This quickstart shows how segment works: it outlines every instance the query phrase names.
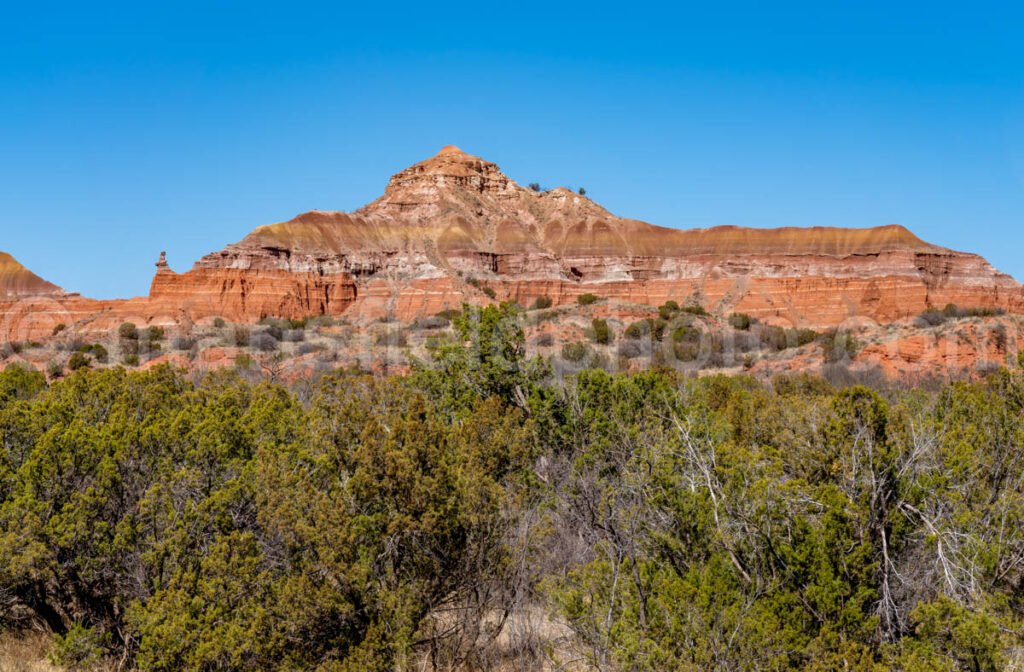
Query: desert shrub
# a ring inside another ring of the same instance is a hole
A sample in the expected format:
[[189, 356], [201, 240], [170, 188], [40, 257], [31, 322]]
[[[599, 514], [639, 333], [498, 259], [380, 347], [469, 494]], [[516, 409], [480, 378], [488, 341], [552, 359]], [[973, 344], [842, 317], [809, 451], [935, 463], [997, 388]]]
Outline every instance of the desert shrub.
[[119, 347], [122, 356], [137, 356], [140, 351], [140, 346], [138, 340], [124, 340], [120, 342]]
[[123, 340], [138, 340], [139, 334], [137, 326], [133, 323], [129, 322], [125, 322], [118, 327], [118, 336]]
[[55, 326], [52, 331], [52, 336], [56, 336], [62, 332], [67, 329], [67, 324], [61, 323]]
[[533, 191], [536, 192], [540, 192], [542, 189], [540, 184], [536, 182], [532, 182], [528, 184], [528, 188]]
[[376, 333], [374, 340], [376, 346], [398, 347], [403, 347], [407, 345], [407, 337], [404, 331], [398, 330], [389, 330]]
[[608, 323], [605, 319], [596, 318], [592, 320], [590, 334], [589, 335], [594, 342], [601, 345], [607, 345], [612, 343], [614, 339], [614, 335]]
[[228, 344], [237, 347], [248, 347], [251, 334], [248, 328], [241, 326], [236, 326], [232, 331], [227, 341]]
[[776, 394], [784, 396], [794, 395], [807, 396], [816, 396], [829, 395], [835, 393], [835, 388], [831, 385], [821, 376], [808, 373], [802, 373], [781, 374], [774, 376], [771, 381], [771, 386]]
[[177, 351], [190, 351], [196, 344], [196, 340], [193, 338], [185, 336], [179, 336], [171, 339], [171, 348]]
[[249, 355], [245, 353], [239, 353], [234, 360], [234, 364], [237, 369], [244, 370], [251, 370], [255, 365], [255, 360]]
[[751, 317], [744, 313], [733, 313], [729, 318], [729, 323], [732, 328], [739, 330], [749, 330], [753, 322]]
[[536, 299], [531, 306], [531, 310], [544, 310], [550, 308], [554, 304], [551, 298], [547, 296], [541, 296]]
[[645, 318], [629, 325], [624, 332], [625, 337], [629, 339], [637, 339], [646, 338], [656, 340], [661, 340], [668, 323], [660, 318]]
[[811, 329], [802, 328], [792, 330], [793, 337], [792, 341], [797, 347], [801, 347], [813, 343], [820, 337], [819, 333]]
[[109, 356], [108, 350], [101, 344], [97, 343], [91, 345], [89, 352], [95, 360], [100, 363], [104, 363], [108, 362]]
[[599, 301], [600, 299], [599, 297], [591, 293], [585, 293], [577, 296], [577, 301], [578, 305], [582, 306], [586, 306], [591, 305]]
[[701, 340], [702, 330], [694, 326], [684, 325], [679, 325], [672, 330], [672, 340], [675, 342], [697, 343]]
[[284, 331], [282, 335], [285, 342], [294, 343], [303, 342], [305, 339], [305, 332], [303, 328], [295, 328]]
[[697, 316], [704, 317], [709, 316], [709, 314], [702, 305], [698, 304], [691, 304], [683, 307], [680, 310], [685, 313]]
[[787, 336], [786, 330], [782, 327], [774, 325], [765, 325], [760, 328], [758, 335], [760, 342], [764, 348], [775, 351], [781, 351], [789, 348], [789, 340]]
[[534, 340], [534, 345], [541, 347], [549, 347], [554, 345], [554, 335], [550, 333], [544, 333], [537, 336]]
[[667, 300], [665, 303], [658, 307], [659, 315], [662, 319], [667, 321], [671, 320], [674, 316], [680, 312], [680, 306], [675, 300]]
[[617, 354], [621, 357], [626, 359], [630, 359], [638, 357], [644, 353], [644, 349], [640, 342], [636, 340], [624, 340], [619, 343], [617, 350]]
[[492, 299], [496, 299], [497, 294], [494, 289], [488, 286], [485, 286], [480, 289], [488, 298]]
[[457, 309], [446, 309], [436, 314], [436, 318], [437, 317], [447, 320], [449, 322], [462, 315], [461, 311]]
[[220, 317], [218, 317], [213, 320], [213, 326], [218, 329], [221, 329], [225, 327], [226, 323], [224, 319]]
[[126, 354], [122, 356], [122, 363], [126, 366], [131, 367], [135, 367], [139, 365], [140, 361], [138, 354]]
[[562, 348], [561, 355], [564, 360], [575, 363], [582, 362], [587, 356], [591, 349], [584, 343], [578, 341], [573, 343], [566, 343]]
[[98, 669], [106, 654], [107, 648], [111, 643], [111, 636], [101, 628], [88, 628], [76, 622], [65, 634], [54, 636], [50, 658], [53, 663], [72, 670], [91, 670]]
[[50, 378], [58, 378], [62, 376], [64, 372], [64, 366], [60, 362], [56, 360], [51, 360], [47, 365], [47, 373]]
[[844, 361], [853, 358], [859, 350], [859, 344], [854, 335], [847, 331], [833, 330], [822, 335], [820, 341], [826, 363], [834, 363]]
[[687, 341], [675, 341], [672, 345], [672, 350], [673, 354], [678, 361], [685, 362], [692, 362], [699, 358], [700, 351], [700, 347], [698, 343]]
[[428, 317], [418, 318], [411, 327], [418, 329], [429, 330], [443, 329], [450, 326], [450, 319], [436, 315]]
[[914, 322], [919, 326], [924, 327], [932, 327], [944, 324], [949, 318], [943, 311], [936, 309], [929, 309], [918, 315]]
[[309, 318], [289, 318], [287, 321], [289, 328], [293, 330], [302, 330], [306, 328]]
[[327, 349], [325, 345], [306, 342], [302, 342], [296, 349], [296, 353], [300, 356], [311, 354], [317, 352], [322, 352]]
[[154, 342], [158, 342], [164, 340], [165, 336], [165, 332], [163, 328], [158, 326], [150, 326], [147, 330], [147, 340]]
[[278, 347], [278, 340], [268, 331], [264, 331], [252, 335], [249, 341], [249, 346], [261, 352], [274, 352]]
[[999, 308], [973, 307], [962, 307], [949, 303], [940, 310], [936, 308], [929, 308], [918, 316], [915, 321], [920, 326], [938, 326], [950, 320], [977, 317], [990, 317], [1004, 315], [1006, 310]]
[[74, 352], [69, 359], [67, 365], [68, 369], [72, 371], [76, 371], [80, 369], [91, 367], [91, 360], [89, 356], [82, 352]]

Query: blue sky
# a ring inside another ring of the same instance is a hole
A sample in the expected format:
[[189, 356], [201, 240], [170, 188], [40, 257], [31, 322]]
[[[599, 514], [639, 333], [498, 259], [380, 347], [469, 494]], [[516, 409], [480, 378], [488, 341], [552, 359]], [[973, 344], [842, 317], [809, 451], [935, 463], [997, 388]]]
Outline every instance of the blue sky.
[[0, 27], [0, 246], [44, 277], [71, 290], [102, 298], [146, 294], [158, 253], [165, 248], [176, 271], [261, 225], [316, 208], [351, 210], [377, 197], [391, 174], [451, 143], [498, 163], [520, 183], [580, 186], [613, 212], [667, 226], [869, 226], [898, 222], [931, 242], [983, 254], [1001, 269], [1024, 278], [1024, 9], [1005, 3], [852, 1], [687, 3], [664, 6], [636, 3], [381, 3], [379, 8], [315, 2], [5, 2]]

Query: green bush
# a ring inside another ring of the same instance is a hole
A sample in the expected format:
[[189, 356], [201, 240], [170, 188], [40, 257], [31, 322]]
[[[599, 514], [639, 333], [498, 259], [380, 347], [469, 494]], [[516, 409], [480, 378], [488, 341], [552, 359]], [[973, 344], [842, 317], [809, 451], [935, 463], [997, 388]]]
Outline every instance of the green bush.
[[446, 309], [436, 314], [436, 316], [442, 318], [451, 322], [456, 318], [462, 315], [462, 311], [455, 309]]
[[55, 326], [52, 331], [52, 336], [56, 336], [68, 328], [64, 323], [60, 323]]
[[660, 318], [667, 321], [669, 321], [680, 312], [680, 306], [675, 300], [668, 300], [658, 308]]
[[72, 371], [76, 371], [80, 369], [91, 367], [91, 360], [89, 356], [81, 352], [74, 352], [69, 359], [67, 365], [68, 369]]
[[679, 361], [684, 362], [690, 362], [696, 360], [699, 356], [700, 352], [700, 348], [699, 344], [691, 341], [675, 341], [672, 345], [673, 356]]
[[824, 334], [821, 338], [821, 342], [825, 360], [829, 364], [854, 358], [861, 347], [854, 335], [846, 331], [833, 330]]
[[612, 343], [614, 339], [614, 335], [608, 323], [605, 319], [597, 318], [593, 318], [591, 325], [590, 336], [595, 343], [602, 345], [607, 345]]
[[213, 326], [218, 329], [221, 329], [225, 327], [226, 323], [224, 319], [220, 317], [218, 317], [213, 320]]
[[543, 333], [537, 336], [534, 340], [534, 345], [540, 347], [550, 347], [554, 345], [555, 340], [554, 335], [548, 332], [549, 333]]
[[[239, 368], [194, 376], [164, 364], [145, 371], [87, 370], [48, 385], [20, 366], [0, 372], [0, 627], [16, 621], [56, 632], [53, 661], [70, 670], [108, 667], [142, 671], [289, 670], [535, 669], [569, 650], [550, 667], [658, 672], [665, 670], [900, 670], [904, 672], [1012, 670], [1024, 625], [1020, 572], [1012, 567], [1024, 547], [1024, 526], [1014, 523], [1023, 500], [1024, 462], [1015, 456], [1024, 428], [1024, 372], [1000, 369], [985, 379], [910, 390], [889, 383], [882, 394], [861, 384], [837, 388], [812, 375], [780, 376], [769, 387], [748, 376], [703, 375], [674, 370], [672, 357], [719, 367], [722, 343], [705, 333], [700, 354], [688, 337], [660, 346], [619, 339], [620, 367], [646, 354], [666, 369], [613, 374], [592, 368], [601, 361], [581, 342], [565, 350], [580, 366], [529, 358], [516, 314], [508, 305], [468, 309], [430, 355], [401, 377], [338, 370], [292, 386], [261, 380], [251, 356], [238, 357]], [[509, 648], [493, 624], [526, 585], [530, 606], [561, 624], [555, 632]], [[837, 363], [822, 371], [853, 373]]]
[[54, 664], [74, 670], [90, 670], [97, 669], [104, 659], [107, 649], [111, 642], [110, 634], [99, 628], [88, 628], [76, 622], [64, 635], [55, 635], [53, 642], [50, 658]]
[[550, 308], [553, 304], [552, 298], [545, 296], [541, 296], [536, 299], [531, 306], [531, 310], [544, 310]]
[[407, 337], [404, 331], [398, 330], [389, 330], [387, 331], [382, 331], [376, 334], [374, 341], [377, 346], [399, 347], [403, 347], [407, 345]]
[[139, 337], [139, 333], [136, 325], [130, 322], [126, 322], [121, 324], [118, 330], [119, 339], [127, 340], [137, 340]]
[[645, 318], [629, 325], [624, 332], [625, 337], [634, 340], [644, 338], [649, 338], [655, 340], [661, 340], [668, 323], [660, 318]]
[[675, 328], [672, 333], [672, 341], [677, 342], [697, 343], [701, 340], [702, 330], [694, 326], [680, 325]]
[[930, 308], [918, 316], [917, 321], [922, 326], [938, 326], [950, 320], [977, 317], [991, 317], [1005, 314], [1005, 310], [998, 308], [983, 308], [979, 307], [965, 308], [949, 303], [943, 309]]
[[162, 341], [165, 337], [165, 332], [163, 328], [158, 326], [150, 326], [147, 331], [147, 339], [151, 342], [155, 342]]
[[581, 362], [586, 358], [591, 349], [584, 343], [576, 342], [574, 343], [568, 343], [563, 346], [561, 353], [564, 360], [575, 363]]
[[577, 301], [578, 305], [582, 306], [586, 306], [591, 305], [599, 301], [599, 297], [591, 293], [585, 293], [577, 296]]
[[749, 330], [752, 324], [752, 319], [749, 315], [742, 313], [733, 313], [729, 318], [729, 323], [732, 328], [739, 330]]

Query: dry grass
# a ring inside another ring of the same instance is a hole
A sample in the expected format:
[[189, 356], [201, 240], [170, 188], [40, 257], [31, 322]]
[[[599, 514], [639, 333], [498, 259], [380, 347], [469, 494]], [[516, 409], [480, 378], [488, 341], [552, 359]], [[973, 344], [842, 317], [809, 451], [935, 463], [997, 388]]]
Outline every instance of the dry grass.
[[51, 644], [50, 635], [40, 632], [29, 632], [15, 633], [0, 633], [0, 672], [61, 672], [61, 668], [56, 667], [49, 662], [47, 656]]

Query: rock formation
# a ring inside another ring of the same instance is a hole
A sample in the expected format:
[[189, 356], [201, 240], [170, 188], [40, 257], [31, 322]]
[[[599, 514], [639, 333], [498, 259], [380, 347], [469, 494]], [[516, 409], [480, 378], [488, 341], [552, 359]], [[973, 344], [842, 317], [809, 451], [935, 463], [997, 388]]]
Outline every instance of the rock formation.
[[175, 273], [161, 253], [148, 297], [119, 301], [93, 301], [69, 294], [35, 276], [6, 255], [0, 256], [0, 340], [33, 339], [49, 334], [57, 324], [73, 324], [81, 331], [108, 331], [124, 320], [173, 326], [215, 317], [250, 323], [268, 316], [297, 318], [315, 315], [342, 315], [367, 322], [387, 315], [405, 321], [469, 303], [511, 299], [525, 306], [544, 296], [559, 304], [574, 303], [578, 295], [591, 293], [621, 304], [697, 303], [720, 315], [741, 311], [768, 323], [819, 328], [834, 326], [856, 317], [891, 322], [949, 303], [1024, 312], [1024, 292], [1018, 283], [977, 256], [927, 244], [899, 225], [863, 229], [815, 228], [752, 229], [728, 226], [694, 230], [670, 229], [615, 216], [586, 197], [563, 188], [544, 191], [520, 186], [493, 164], [448, 145], [436, 155], [393, 175], [381, 197], [353, 213], [312, 211], [282, 223], [259, 227], [241, 241], [200, 259], [189, 272]]
[[543, 295], [564, 304], [587, 292], [622, 301], [657, 305], [669, 299], [698, 301], [711, 310], [745, 312], [766, 321], [826, 328], [858, 315], [888, 322], [948, 303], [1020, 310], [1024, 305], [1022, 286], [975, 255], [960, 253], [926, 243], [897, 224], [867, 229], [813, 228], [748, 229], [729, 225], [697, 230], [670, 229], [615, 216], [589, 199], [563, 188], [540, 192], [517, 185], [494, 164], [449, 146], [433, 157], [393, 175], [382, 197], [353, 213], [313, 211], [283, 223], [260, 227], [241, 241], [200, 260], [190, 272], [179, 275], [161, 267], [153, 283], [150, 301], [183, 308], [194, 317], [213, 315], [249, 320], [268, 315], [348, 314], [366, 319], [389, 315], [406, 320], [469, 302], [488, 301], [485, 292], [526, 305]]
[[50, 296], [64, 293], [61, 288], [41, 278], [26, 268], [7, 252], [0, 252], [0, 299], [5, 299], [32, 296]]

